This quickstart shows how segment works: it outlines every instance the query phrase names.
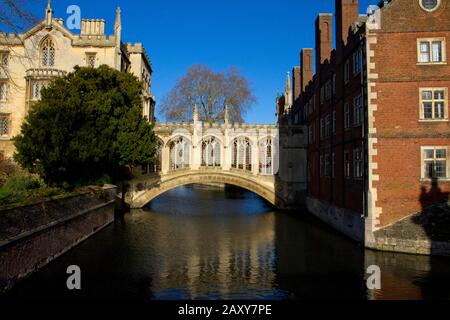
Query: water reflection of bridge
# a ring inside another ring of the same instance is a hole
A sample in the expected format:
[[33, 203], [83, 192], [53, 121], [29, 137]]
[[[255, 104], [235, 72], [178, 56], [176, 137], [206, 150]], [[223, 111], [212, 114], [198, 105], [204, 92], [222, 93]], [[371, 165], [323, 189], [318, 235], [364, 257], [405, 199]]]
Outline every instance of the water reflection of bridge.
[[[158, 234], [163, 236], [149, 235], [146, 239], [152, 243], [148, 245], [156, 252], [171, 253], [171, 259], [159, 259], [152, 262], [158, 277], [154, 278], [152, 284], [152, 293], [160, 297], [185, 296], [193, 298], [211, 297], [222, 298], [237, 298], [249, 288], [255, 291], [255, 295], [272, 296], [276, 279], [275, 270], [276, 265], [274, 228], [275, 222], [275, 213], [268, 213], [249, 217], [237, 216], [222, 218], [215, 216], [202, 215], [199, 221], [192, 215], [183, 216], [168, 214], [152, 216], [152, 229], [159, 230]], [[187, 292], [173, 292], [173, 288], [178, 288]]]

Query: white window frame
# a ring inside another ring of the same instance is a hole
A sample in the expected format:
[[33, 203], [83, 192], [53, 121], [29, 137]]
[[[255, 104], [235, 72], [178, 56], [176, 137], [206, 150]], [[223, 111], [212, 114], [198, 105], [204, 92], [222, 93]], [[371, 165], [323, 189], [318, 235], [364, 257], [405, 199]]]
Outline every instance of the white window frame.
[[[448, 88], [419, 88], [419, 109], [420, 117], [419, 122], [449, 122], [448, 107]], [[436, 114], [435, 110], [437, 102], [444, 102], [444, 118], [436, 118], [435, 115]], [[424, 101], [431, 102], [432, 106], [432, 118], [425, 118]], [[432, 97], [431, 95], [431, 100], [423, 100], [423, 93], [430, 90]], [[444, 95], [443, 99], [435, 99], [435, 91], [443, 91]]]
[[362, 125], [363, 117], [363, 103], [362, 96], [361, 94], [354, 98], [354, 126], [357, 127], [361, 126]]
[[[362, 149], [353, 149], [353, 174], [354, 180], [360, 180], [363, 178], [364, 172], [364, 159]], [[359, 153], [359, 159], [357, 156]]]
[[[429, 181], [435, 179], [443, 181], [450, 181], [450, 161], [449, 157], [450, 147], [448, 146], [422, 146], [420, 151], [421, 153], [421, 180], [425, 181]], [[426, 170], [426, 162], [430, 161], [446, 161], [446, 177], [427, 177]], [[446, 154], [446, 158], [437, 158], [436, 150], [445, 150]], [[434, 154], [433, 158], [427, 158], [425, 152], [433, 149]]]
[[421, 8], [425, 11], [429, 12], [433, 12], [439, 8], [441, 4], [441, 0], [437, 0], [437, 6], [432, 9], [428, 9], [423, 6], [423, 0], [418, 0]]
[[[446, 38], [444, 37], [438, 37], [436, 38], [418, 38], [417, 41], [417, 64], [420, 65], [439, 65], [446, 64]], [[441, 53], [442, 61], [433, 61], [434, 52], [433, 49], [433, 43], [437, 43], [435, 42], [441, 42]], [[428, 53], [429, 57], [428, 61], [424, 61], [422, 58], [422, 43], [428, 43]]]

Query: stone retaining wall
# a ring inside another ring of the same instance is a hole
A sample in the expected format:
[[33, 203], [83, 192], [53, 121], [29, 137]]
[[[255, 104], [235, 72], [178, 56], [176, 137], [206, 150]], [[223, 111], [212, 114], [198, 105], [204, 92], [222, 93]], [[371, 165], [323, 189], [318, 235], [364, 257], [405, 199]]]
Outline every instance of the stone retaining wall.
[[374, 232], [374, 236], [372, 241], [366, 241], [366, 247], [377, 250], [384, 251], [397, 252], [413, 254], [443, 256], [450, 256], [450, 204], [446, 202], [430, 206], [420, 213], [416, 213], [380, 230]]
[[4, 211], [0, 211], [0, 293], [10, 288], [18, 281], [41, 268], [114, 221], [114, 210], [116, 199], [116, 187], [108, 186], [87, 192], [79, 195], [47, 202], [37, 205], [17, 208]]
[[306, 206], [308, 211], [333, 228], [354, 240], [355, 240], [361, 243], [364, 241], [364, 219], [358, 214], [349, 210], [340, 208], [315, 198], [308, 196], [306, 199]]

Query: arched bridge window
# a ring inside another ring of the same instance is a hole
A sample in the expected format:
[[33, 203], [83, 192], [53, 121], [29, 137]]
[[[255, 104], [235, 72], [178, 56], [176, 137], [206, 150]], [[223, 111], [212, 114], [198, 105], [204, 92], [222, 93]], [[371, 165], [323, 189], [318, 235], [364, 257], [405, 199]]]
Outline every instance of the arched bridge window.
[[221, 165], [221, 146], [218, 140], [214, 137], [211, 137], [204, 140], [203, 139], [202, 146], [202, 166], [207, 167], [216, 167]]
[[56, 52], [53, 40], [49, 37], [42, 42], [40, 51], [41, 53], [41, 65], [44, 67], [53, 67], [55, 64], [55, 60]]
[[233, 168], [251, 171], [252, 170], [251, 151], [251, 144], [249, 139], [245, 137], [239, 137], [233, 141], [232, 165]]
[[274, 156], [272, 138], [269, 137], [269, 138], [261, 140], [259, 147], [260, 157], [260, 173], [263, 175], [273, 175], [273, 158]]
[[187, 168], [190, 166], [190, 144], [187, 139], [183, 137], [179, 137], [174, 140], [169, 144], [170, 150], [170, 170], [174, 171]]

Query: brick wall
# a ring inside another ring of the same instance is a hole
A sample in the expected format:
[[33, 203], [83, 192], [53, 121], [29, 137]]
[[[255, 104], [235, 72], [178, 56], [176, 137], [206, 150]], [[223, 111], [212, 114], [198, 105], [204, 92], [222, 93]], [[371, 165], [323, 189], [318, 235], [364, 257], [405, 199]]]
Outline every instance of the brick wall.
[[[375, 54], [371, 61], [375, 67], [370, 71], [378, 75], [378, 79], [373, 80], [377, 109], [374, 113], [377, 143], [376, 144], [377, 155], [372, 159], [379, 169], [374, 170], [374, 174], [379, 175], [379, 181], [375, 181], [372, 187], [377, 189], [378, 197], [376, 206], [382, 208], [378, 228], [386, 226], [414, 213], [422, 210], [423, 203], [421, 202], [422, 188], [427, 191], [427, 204], [446, 199], [450, 190], [450, 182], [441, 180], [438, 184], [439, 190], [430, 191], [432, 182], [420, 180], [422, 167], [421, 146], [450, 146], [450, 125], [448, 121], [438, 122], [420, 122], [420, 88], [450, 88], [450, 67], [448, 63], [440, 65], [418, 65], [418, 50], [417, 39], [426, 38], [446, 38], [446, 56], [450, 54], [450, 5], [448, 1], [442, 1], [440, 7], [434, 12], [426, 12], [419, 6], [419, 1], [395, 0], [381, 10], [381, 28], [370, 32], [376, 39], [376, 44], [370, 45]], [[448, 109], [448, 95], [446, 108]]]

